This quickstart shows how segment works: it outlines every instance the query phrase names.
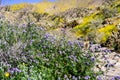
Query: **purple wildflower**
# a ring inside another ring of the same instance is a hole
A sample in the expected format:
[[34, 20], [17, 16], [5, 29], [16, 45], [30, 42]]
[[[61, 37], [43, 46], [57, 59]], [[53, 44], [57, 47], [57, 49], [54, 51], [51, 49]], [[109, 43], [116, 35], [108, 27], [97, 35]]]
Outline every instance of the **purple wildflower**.
[[95, 60], [94, 56], [93, 58], [92, 56], [91, 61], [94, 62]]
[[84, 44], [78, 41], [76, 41], [73, 43], [77, 45], [81, 48], [85, 45]]
[[120, 76], [116, 76], [113, 78], [120, 80]]
[[116, 64], [109, 64], [109, 67], [112, 67]]
[[44, 36], [44, 38], [48, 38], [50, 35], [46, 33]]
[[115, 80], [115, 78], [110, 79], [113, 80]]
[[112, 51], [110, 50], [106, 50], [106, 52], [110, 53]]
[[15, 72], [19, 72], [20, 74], [21, 70], [17, 68], [12, 68], [7, 71], [10, 72], [12, 74]]
[[69, 58], [75, 60], [73, 61], [78, 61], [77, 57], [73, 55], [70, 55]]
[[64, 75], [65, 80], [67, 77], [67, 75]]
[[68, 45], [72, 46], [74, 44], [70, 41], [68, 41]]
[[21, 70], [17, 68], [13, 68], [13, 71], [17, 72], [21, 72]]
[[65, 28], [62, 28], [61, 31], [65, 31]]
[[98, 75], [97, 80], [102, 80], [100, 76], [99, 77]]
[[7, 71], [11, 74], [15, 73], [14, 72], [14, 71], [10, 69]]
[[83, 43], [79, 43], [78, 46], [81, 48], [83, 48], [84, 44]]
[[75, 78], [75, 76], [72, 76], [72, 79], [74, 80]]
[[85, 76], [84, 79], [86, 80], [90, 79], [90, 76]]

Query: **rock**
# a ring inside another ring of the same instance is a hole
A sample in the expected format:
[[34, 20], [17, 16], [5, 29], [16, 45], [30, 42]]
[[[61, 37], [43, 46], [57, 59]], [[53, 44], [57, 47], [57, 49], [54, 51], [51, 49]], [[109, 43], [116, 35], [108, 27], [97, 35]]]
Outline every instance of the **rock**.
[[100, 68], [102, 69], [101, 70], [104, 72], [107, 70], [104, 66]]
[[114, 64], [118, 61], [109, 59], [107, 60], [111, 63], [109, 64]]
[[115, 64], [116, 69], [117, 68], [120, 68], [120, 62], [119, 62]]
[[94, 70], [95, 72], [99, 72], [101, 70], [99, 68], [95, 67], [94, 66]]
[[120, 57], [116, 56], [114, 56], [114, 60], [119, 60]]

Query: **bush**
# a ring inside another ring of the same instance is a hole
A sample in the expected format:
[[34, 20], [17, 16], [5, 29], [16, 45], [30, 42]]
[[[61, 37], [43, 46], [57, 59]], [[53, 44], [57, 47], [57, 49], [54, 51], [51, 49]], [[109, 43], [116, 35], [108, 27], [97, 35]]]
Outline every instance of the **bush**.
[[111, 36], [109, 36], [107, 40], [105, 41], [107, 42], [105, 42], [101, 45], [106, 46], [110, 48], [113, 48], [115, 51], [120, 52], [120, 44], [119, 46], [120, 42], [120, 30], [116, 31], [113, 31]]
[[70, 79], [77, 80], [75, 79], [85, 80], [83, 79], [95, 80], [97, 75], [92, 69], [95, 63], [94, 58], [91, 52], [89, 51], [85, 51], [87, 52], [82, 51], [83, 44], [82, 44], [78, 42], [72, 42], [68, 41], [61, 37], [60, 39], [56, 39], [45, 32], [45, 29], [44, 29], [40, 27], [35, 27], [35, 25], [28, 24], [28, 26], [19, 27], [15, 26], [1, 25], [0, 28], [0, 64], [1, 62], [0, 69], [0, 79], [9, 80], [25, 80], [29, 79], [40, 80], [61, 80]]
[[15, 4], [10, 6], [10, 11], [15, 11], [23, 9], [29, 6], [32, 6], [30, 4], [26, 3], [23, 3], [19, 4]]

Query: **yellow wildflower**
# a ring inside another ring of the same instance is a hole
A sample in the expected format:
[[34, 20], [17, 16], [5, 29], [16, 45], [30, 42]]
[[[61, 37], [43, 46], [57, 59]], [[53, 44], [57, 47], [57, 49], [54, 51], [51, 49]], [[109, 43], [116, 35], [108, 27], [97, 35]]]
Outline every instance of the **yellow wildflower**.
[[7, 71], [5, 74], [6, 77], [9, 77], [10, 75], [9, 71], [8, 73]]

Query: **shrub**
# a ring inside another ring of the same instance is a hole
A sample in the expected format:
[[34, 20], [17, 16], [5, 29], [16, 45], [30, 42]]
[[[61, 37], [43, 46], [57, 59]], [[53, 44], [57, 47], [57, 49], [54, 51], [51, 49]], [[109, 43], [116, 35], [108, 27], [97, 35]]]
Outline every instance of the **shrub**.
[[13, 11], [15, 11], [23, 9], [31, 5], [27, 3], [22, 3], [20, 4], [15, 4], [10, 6], [10, 10]]
[[[91, 16], [85, 16], [87, 17], [83, 18], [83, 22], [80, 24], [74, 27], [73, 31], [79, 36], [84, 36], [82, 37], [88, 38], [88, 36], [93, 36], [93, 32], [96, 32], [96, 30], [98, 27], [98, 25], [100, 25], [103, 19], [103, 15], [98, 11], [96, 12], [89, 15]], [[98, 22], [97, 23], [97, 21], [98, 21]]]
[[98, 29], [98, 34], [103, 34], [101, 36], [101, 40], [100, 38], [98, 42], [101, 41], [99, 42], [104, 42], [109, 38], [107, 37], [111, 36], [113, 30], [114, 32], [116, 30], [116, 26], [114, 25], [106, 25], [105, 27]]
[[28, 24], [30, 25], [26, 26], [20, 27], [15, 26], [1, 25], [0, 28], [0, 55], [0, 64], [1, 62], [0, 69], [0, 79], [11, 80], [24, 80], [28, 79], [41, 80], [54, 80], [58, 79], [62, 80], [67, 79], [74, 79], [72, 80], [78, 79], [83, 80], [87, 78], [88, 78], [91, 80], [92, 80], [96, 79], [97, 73], [94, 72], [93, 69], [92, 69], [95, 63], [96, 62], [90, 59], [94, 57], [90, 51], [82, 51], [83, 44], [79, 42], [71, 42], [64, 39], [65, 38], [56, 39], [45, 32], [45, 29], [44, 29], [40, 27], [35, 27], [35, 25]]
[[104, 46], [106, 46], [110, 48], [113, 48], [115, 51], [120, 52], [120, 44], [119, 46], [120, 42], [120, 30], [116, 31], [114, 31], [111, 33], [111, 37], [110, 35], [105, 42], [101, 44]]

